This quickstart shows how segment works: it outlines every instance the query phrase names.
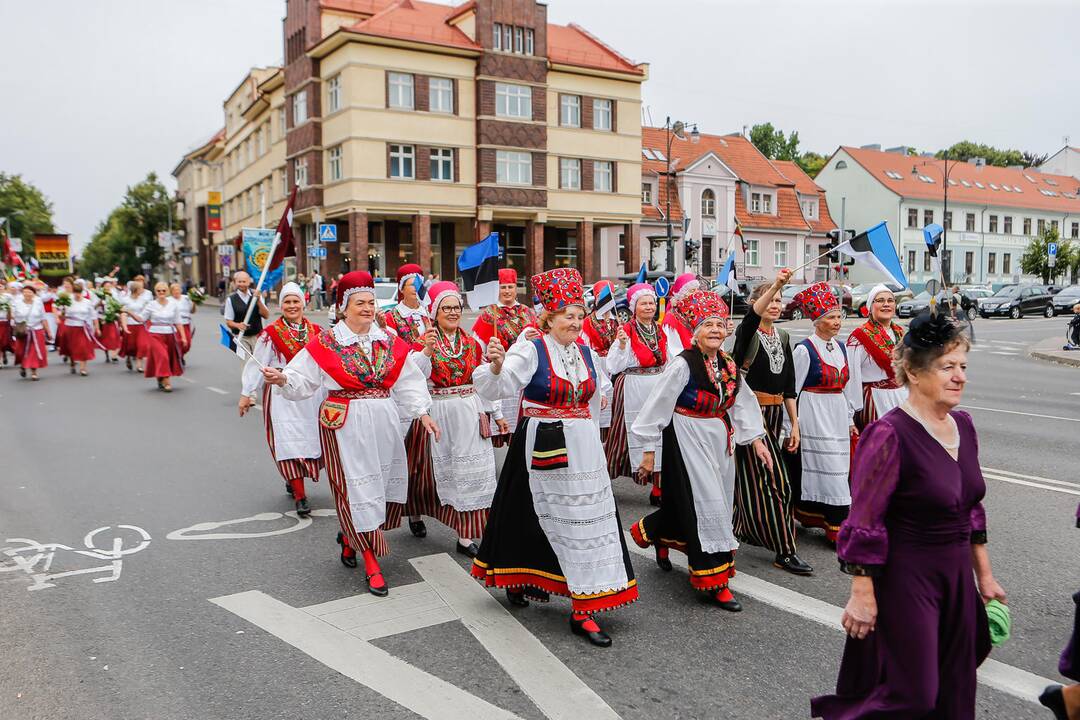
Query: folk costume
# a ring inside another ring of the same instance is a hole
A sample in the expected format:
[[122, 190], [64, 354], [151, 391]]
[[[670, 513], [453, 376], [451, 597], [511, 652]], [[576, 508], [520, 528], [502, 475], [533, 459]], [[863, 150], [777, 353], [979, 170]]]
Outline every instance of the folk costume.
[[[506, 354], [500, 372], [493, 373], [489, 364], [475, 369], [473, 378], [478, 394], [491, 401], [523, 393], [523, 417], [516, 430], [499, 479], [486, 531], [471, 573], [489, 586], [506, 588], [512, 604], [528, 604], [522, 595], [543, 601], [551, 594], [570, 596], [572, 605], [571, 628], [575, 634], [588, 635], [590, 642], [606, 647], [611, 641], [588, 616], [635, 601], [638, 592], [607, 471], [596, 415], [607, 378], [591, 350], [577, 341], [562, 345], [547, 333], [539, 339], [515, 343]], [[580, 274], [575, 268], [559, 268], [532, 277], [532, 286], [547, 311], [556, 313], [572, 305], [585, 306]]]
[[[835, 720], [873, 717], [970, 719], [975, 717], [976, 671], [991, 649], [987, 614], [974, 578], [971, 545], [986, 542], [986, 517], [982, 502], [986, 488], [978, 457], [978, 438], [970, 415], [958, 410], [949, 412], [959, 446], [945, 446], [907, 403], [887, 413], [869, 427], [858, 445], [853, 473], [851, 514], [842, 527], [837, 546], [841, 567], [847, 574], [872, 576], [878, 610], [876, 628], [864, 639], [847, 638], [835, 694], [811, 700], [812, 716]], [[946, 317], [921, 316], [912, 322], [904, 344], [923, 349], [947, 344], [957, 334]]]
[[187, 331], [182, 339], [181, 350], [182, 356], [186, 357], [191, 348], [195, 328], [192, 322], [192, 315], [194, 311], [194, 303], [187, 294], [181, 294], [179, 298], [173, 298], [178, 305], [179, 319], [179, 324]]
[[[423, 350], [423, 337], [430, 326], [430, 322], [422, 302], [415, 308], [410, 307], [402, 301], [388, 311], [385, 316], [387, 328], [391, 330], [400, 338], [406, 342], [416, 351]], [[417, 277], [422, 277], [422, 270], [419, 265], [411, 264], [404, 264], [398, 269], [397, 278], [399, 294], [406, 283], [413, 283]]]
[[752, 391], [760, 405], [765, 433], [764, 441], [772, 458], [773, 469], [769, 471], [747, 446], [737, 446], [736, 451], [737, 465], [734, 516], [735, 535], [740, 541], [767, 548], [776, 553], [782, 567], [788, 569], [796, 566], [791, 562], [796, 556], [796, 535], [794, 521], [792, 488], [782, 449], [782, 437], [792, 418], [786, 418], [785, 399], [795, 399], [795, 369], [789, 335], [783, 329], [772, 327], [767, 332], [761, 328], [761, 318], [750, 305], [743, 320], [736, 328], [732, 357], [742, 372], [747, 391]]
[[[110, 277], [100, 278], [98, 284], [104, 292], [105, 296], [98, 303], [100, 335], [100, 342], [106, 353], [106, 359], [110, 360], [110, 353], [118, 356], [122, 343], [122, 334], [120, 326], [119, 315], [111, 312], [110, 307], [114, 309], [122, 303], [120, 295], [115, 286], [115, 279]], [[111, 357], [112, 362], [117, 362], [116, 357]]]
[[181, 351], [181, 338], [176, 328], [180, 323], [179, 305], [171, 298], [167, 298], [163, 305], [154, 298], [142, 308], [146, 319], [146, 362], [144, 372], [145, 378], [157, 378], [160, 386], [163, 378], [183, 375], [183, 363]]
[[[752, 392], [741, 387], [734, 359], [721, 349], [712, 361], [693, 344], [670, 362], [651, 392], [631, 429], [647, 441], [646, 450], [663, 450], [662, 502], [660, 508], [632, 525], [631, 533], [638, 546], [657, 548], [658, 565], [670, 570], [667, 550], [674, 549], [687, 554], [690, 584], [696, 590], [707, 592], [715, 603], [730, 611], [742, 610], [727, 586], [733, 571], [734, 552], [739, 544], [734, 534], [732, 518], [736, 469], [735, 446], [749, 444], [764, 436], [760, 410]], [[729, 318], [728, 308], [718, 294], [708, 291], [693, 291], [679, 300], [679, 311], [694, 331], [708, 318]]]
[[[405, 438], [410, 478], [405, 506], [394, 504], [388, 510], [385, 529], [399, 527], [403, 514], [412, 518], [427, 516], [437, 520], [457, 533], [459, 552], [474, 558], [478, 549], [472, 539], [482, 538], [497, 481], [497, 473], [488, 414], [499, 405], [482, 400], [476, 393], [473, 383], [473, 372], [485, 362], [483, 349], [475, 339], [459, 328], [451, 337], [438, 330], [436, 344], [431, 356], [414, 352], [410, 358], [427, 380], [432, 398], [430, 414], [440, 429], [441, 437], [437, 440], [424, 429], [419, 420], [414, 420]], [[450, 299], [463, 300], [455, 283], [443, 281], [434, 284], [428, 292], [431, 299], [430, 319], [434, 325], [440, 303]], [[421, 534], [415, 521], [410, 520], [410, 529], [421, 537], [426, 535], [426, 527]]]
[[[308, 398], [296, 401], [285, 398], [281, 390], [263, 381], [261, 366], [284, 368], [312, 340], [321, 332], [321, 328], [305, 318], [296, 326], [280, 317], [262, 330], [244, 366], [242, 376], [242, 394], [253, 399], [261, 396], [266, 437], [271, 456], [296, 506], [298, 514], [310, 513], [306, 498], [305, 477], [317, 482], [323, 465], [318, 416], [326, 391], [320, 387]], [[289, 294], [303, 299], [303, 292], [295, 282], [284, 284], [279, 294], [279, 305]]]
[[[834, 543], [851, 501], [849, 481], [851, 438], [849, 431], [861, 389], [849, 382], [849, 371], [845, 345], [836, 338], [826, 341], [815, 332], [793, 349], [801, 442], [798, 454], [785, 453], [793, 486], [800, 488], [796, 501], [795, 516], [803, 526], [824, 528], [827, 541]], [[803, 290], [794, 297], [809, 318], [815, 321], [838, 306], [838, 302], [830, 287], [824, 283], [817, 283]]]
[[[643, 324], [633, 318], [623, 326], [629, 340], [625, 349], [614, 348], [609, 355], [607, 365], [611, 371], [619, 373], [614, 382], [612, 409], [612, 425], [605, 446], [609, 475], [613, 478], [623, 476], [631, 477], [638, 484], [652, 484], [651, 497], [654, 504], [659, 501], [661, 480], [662, 448], [656, 448], [655, 472], [647, 479], [640, 478], [637, 471], [646, 447], [652, 444], [646, 437], [637, 434], [633, 429], [638, 414], [658, 382], [669, 360], [667, 340], [659, 325], [654, 322]], [[643, 298], [657, 299], [651, 284], [641, 283], [629, 287], [627, 295], [632, 316], [638, 304]]]
[[[616, 341], [620, 325], [613, 313], [607, 313], [605, 318], [599, 318], [595, 305], [596, 299], [606, 286], [614, 293], [614, 287], [610, 281], [598, 281], [593, 287], [594, 307], [586, 317], [582, 329], [582, 342], [592, 349], [595, 357], [601, 364], [609, 377], [614, 378], [615, 375], [607, 364], [610, 349]], [[612, 418], [612, 398], [607, 396], [607, 402], [603, 404], [599, 417], [602, 439], [606, 441]]]
[[[40, 298], [35, 295], [29, 303], [24, 300], [23, 293], [13, 301], [11, 306], [15, 355], [21, 369], [20, 374], [24, 377], [28, 369], [34, 371], [48, 366], [48, 351], [47, 342], [49, 338], [46, 321], [48, 315]], [[36, 380], [36, 371], [33, 376]]]
[[[669, 362], [679, 355], [682, 351], [692, 346], [692, 333], [686, 320], [678, 314], [677, 307], [681, 299], [692, 292], [700, 289], [700, 282], [695, 273], [684, 273], [676, 278], [671, 289], [671, 296], [668, 309], [664, 316], [662, 325], [667, 345]], [[656, 464], [659, 468], [659, 457]]]
[[147, 304], [153, 300], [153, 294], [144, 289], [137, 296], [129, 290], [122, 303], [123, 320], [122, 324], [124, 331], [120, 352], [120, 356], [125, 357], [128, 370], [132, 369], [132, 358], [142, 359], [146, 358], [148, 337], [145, 325]]
[[12, 332], [11, 313], [11, 309], [16, 297], [9, 293], [8, 288], [0, 288], [0, 357], [2, 357], [3, 366], [8, 366], [8, 352], [13, 353], [14, 347], [14, 340]]
[[[893, 354], [895, 346], [903, 339], [904, 328], [893, 322], [886, 328], [871, 319], [851, 332], [847, 340], [847, 351], [852, 382], [856, 388], [861, 388], [862, 398], [854, 418], [856, 427], [861, 431], [873, 421], [904, 402], [908, 395], [908, 390], [897, 383], [893, 366]], [[866, 306], [872, 309], [874, 298], [881, 292], [890, 292], [886, 285], [877, 285], [868, 293]]]
[[64, 353], [72, 363], [71, 373], [75, 372], [74, 363], [93, 361], [98, 349], [105, 349], [97, 339], [95, 323], [99, 317], [92, 301], [80, 294], [75, 294], [70, 305], [62, 309], [62, 322], [64, 337]]
[[34, 282], [38, 283], [41, 291], [37, 293], [38, 297], [42, 302], [45, 314], [45, 327], [50, 344], [55, 348], [59, 338], [60, 328], [56, 312], [56, 302], [58, 295], [53, 289], [39, 280]]
[[[327, 330], [322, 331], [294, 356], [283, 372], [287, 381], [281, 389], [282, 396], [293, 401], [305, 400], [324, 390], [328, 393], [319, 410], [321, 450], [341, 526], [342, 563], [355, 568], [355, 552], [362, 552], [371, 593], [382, 596], [388, 593], [375, 557], [390, 553], [382, 531], [389, 503], [406, 503], [408, 481], [406, 456], [398, 411], [411, 418], [427, 414], [431, 403], [425, 379], [415, 365], [406, 361], [411, 350], [407, 342], [387, 333], [374, 323], [363, 336], [352, 331], [343, 319]], [[353, 294], [365, 292], [374, 296], [374, 283], [369, 272], [353, 270], [339, 281], [337, 292], [339, 315]]]
[[[497, 337], [505, 350], [509, 350], [526, 328], [538, 326], [537, 314], [533, 309], [516, 301], [509, 305], [496, 304], [485, 307], [480, 313], [472, 328], [473, 335], [478, 339], [485, 350], [492, 337]], [[500, 400], [502, 416], [509, 426], [509, 434], [493, 436], [493, 443], [497, 448], [508, 444], [519, 420], [520, 394]], [[517, 275], [516, 270], [508, 268], [499, 269], [499, 284], [517, 284]]]

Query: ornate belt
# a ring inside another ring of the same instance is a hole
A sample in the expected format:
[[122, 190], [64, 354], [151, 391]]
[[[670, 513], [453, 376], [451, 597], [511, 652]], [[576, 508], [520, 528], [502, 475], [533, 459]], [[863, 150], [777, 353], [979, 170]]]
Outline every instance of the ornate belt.
[[763, 407], [780, 405], [783, 404], [783, 394], [775, 394], [756, 391], [753, 391], [756, 398], [757, 398], [759, 405]]
[[373, 399], [385, 399], [390, 397], [390, 391], [384, 388], [366, 388], [359, 390], [342, 390], [332, 391], [328, 394], [328, 398], [334, 400]]
[[638, 367], [628, 368], [622, 372], [626, 375], [640, 375], [640, 376], [661, 374], [664, 370], [664, 367], [655, 366], [651, 367]]
[[843, 391], [843, 387], [814, 387], [812, 388], [803, 388], [804, 391], [816, 394], [841, 394]]
[[525, 407], [523, 411], [524, 416], [532, 418], [557, 420], [558, 419], [589, 419], [591, 415], [588, 407], [552, 407], [548, 408], [534, 407]]
[[431, 394], [433, 398], [443, 398], [461, 396], [467, 396], [475, 394], [475, 390], [472, 384], [467, 385], [444, 387], [437, 387], [431, 388]]
[[863, 383], [864, 387], [868, 386], [868, 387], [876, 389], [897, 389], [901, 387], [894, 379], [887, 379], [869, 383]]

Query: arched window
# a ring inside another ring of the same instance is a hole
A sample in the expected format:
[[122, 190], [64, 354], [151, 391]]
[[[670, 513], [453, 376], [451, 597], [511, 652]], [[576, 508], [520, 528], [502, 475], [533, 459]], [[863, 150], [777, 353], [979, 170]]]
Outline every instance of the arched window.
[[840, 170], [845, 169], [847, 168], [847, 164], [845, 160], [841, 160], [839, 161], [838, 161], [835, 167], [836, 170]]
[[715, 198], [715, 194], [710, 188], [703, 191], [701, 199], [701, 213], [703, 217], [715, 217], [715, 207], [716, 203]]

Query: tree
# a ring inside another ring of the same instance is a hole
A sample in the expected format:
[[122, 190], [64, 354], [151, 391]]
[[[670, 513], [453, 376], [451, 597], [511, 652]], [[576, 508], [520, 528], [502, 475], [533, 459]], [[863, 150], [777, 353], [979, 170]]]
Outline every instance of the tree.
[[[1061, 274], [1068, 274], [1068, 268], [1080, 262], [1080, 252], [1071, 241], [1061, 242], [1058, 230], [1052, 226], [1047, 228], [1044, 232], [1030, 241], [1020, 261], [1020, 266], [1024, 273], [1038, 275], [1044, 284], [1048, 284], [1051, 278]], [[1047, 245], [1050, 241], [1058, 244], [1056, 267], [1050, 268], [1048, 259]]]
[[809, 151], [800, 155], [796, 160], [797, 164], [813, 179], [818, 174], [828, 161], [828, 157], [811, 151]]
[[750, 140], [767, 158], [791, 161], [797, 161], [799, 157], [798, 147], [799, 139], [797, 131], [791, 131], [790, 135], [786, 135], [782, 130], [775, 129], [771, 123], [755, 124], [750, 130]]
[[[121, 277], [129, 278], [142, 272], [142, 263], [157, 267], [164, 257], [156, 235], [170, 226], [169, 215], [173, 212], [172, 225], [177, 228], [180, 222], [168, 192], [152, 171], [142, 182], [128, 188], [122, 201], [97, 228], [80, 261], [80, 272], [86, 275], [93, 273], [107, 273], [119, 265]], [[137, 254], [136, 248], [142, 248], [141, 254]]]
[[54, 233], [52, 204], [36, 186], [23, 180], [21, 175], [10, 175], [0, 172], [0, 217], [8, 218], [3, 230], [10, 230], [10, 236], [22, 239], [23, 247], [22, 255], [29, 258], [34, 252], [33, 233]]
[[1040, 164], [1045, 160], [1047, 156], [1011, 149], [999, 149], [989, 145], [966, 141], [956, 143], [946, 150], [941, 150], [936, 153], [937, 158], [944, 158], [946, 151], [950, 160], [965, 162], [972, 158], [983, 157], [988, 165], [1003, 167], [1014, 165], [1029, 167]]

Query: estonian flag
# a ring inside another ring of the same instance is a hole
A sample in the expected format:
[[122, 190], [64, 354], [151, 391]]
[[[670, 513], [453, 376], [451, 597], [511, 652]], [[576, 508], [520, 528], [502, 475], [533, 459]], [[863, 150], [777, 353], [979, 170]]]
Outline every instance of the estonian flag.
[[219, 324], [220, 334], [220, 343], [221, 345], [239, 356], [241, 351], [238, 349], [238, 345], [235, 337], [229, 329], [223, 324]]
[[884, 221], [856, 236], [846, 243], [842, 243], [836, 247], [836, 251], [844, 254], [879, 271], [892, 281], [906, 288], [908, 284], [902, 265]]
[[730, 289], [732, 293], [732, 301], [740, 292], [737, 280], [737, 274], [735, 262], [736, 251], [735, 240], [736, 236], [742, 239], [741, 231], [737, 228], [727, 249], [727, 254], [725, 263], [717, 277], [716, 283], [716, 287], [726, 287]]
[[944, 229], [940, 224], [933, 223], [925, 226], [923, 230], [924, 240], [927, 246], [927, 251], [931, 257], [932, 269], [935, 277], [942, 277], [941, 258], [938, 251], [942, 242], [942, 238]]
[[635, 280], [635, 284], [641, 284], [647, 282], [647, 262], [643, 261], [640, 267], [639, 272]]
[[614, 310], [616, 305], [616, 301], [611, 289], [612, 287], [610, 283], [605, 283], [598, 296], [594, 300], [594, 313], [597, 318], [601, 320], [606, 319]]
[[497, 303], [499, 287], [498, 273], [500, 256], [499, 235], [493, 232], [480, 242], [466, 248], [458, 259], [458, 269], [461, 273], [463, 286], [469, 306], [475, 310]]

